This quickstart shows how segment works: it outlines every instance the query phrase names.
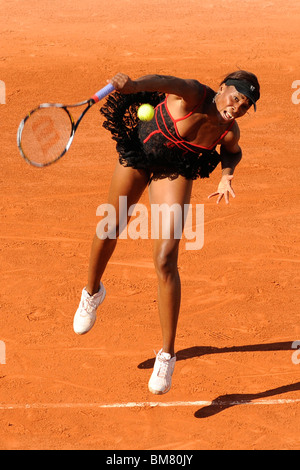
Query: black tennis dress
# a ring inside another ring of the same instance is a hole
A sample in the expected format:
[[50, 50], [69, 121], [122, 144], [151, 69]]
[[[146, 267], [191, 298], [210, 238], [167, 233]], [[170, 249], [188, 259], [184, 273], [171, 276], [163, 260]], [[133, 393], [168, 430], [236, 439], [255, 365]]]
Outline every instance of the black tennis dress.
[[[233, 124], [234, 120], [228, 128], [211, 147], [205, 148], [188, 142], [179, 135], [177, 128], [177, 122], [190, 116], [206, 98], [206, 86], [204, 95], [201, 101], [192, 111], [182, 118], [174, 120], [168, 109], [166, 96], [156, 92], [143, 92], [135, 94], [121, 94], [117, 92], [110, 94], [105, 104], [100, 110], [101, 114], [106, 118], [102, 126], [110, 131], [113, 139], [117, 142], [116, 147], [119, 156], [119, 160], [122, 165], [145, 171], [149, 176], [149, 181], [164, 178], [174, 179], [181, 175], [188, 179], [207, 178], [220, 162], [220, 156], [216, 149], [217, 144], [229, 131]], [[144, 122], [139, 120], [137, 116], [137, 110], [142, 103], [148, 103], [155, 107], [155, 117], [150, 121]]]

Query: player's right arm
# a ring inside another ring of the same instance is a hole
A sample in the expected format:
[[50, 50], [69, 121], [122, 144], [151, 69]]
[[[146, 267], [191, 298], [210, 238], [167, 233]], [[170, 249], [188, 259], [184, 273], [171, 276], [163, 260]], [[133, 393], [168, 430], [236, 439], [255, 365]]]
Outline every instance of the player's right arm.
[[157, 91], [163, 93], [174, 95], [184, 100], [188, 106], [193, 106], [197, 104], [203, 93], [203, 87], [197, 80], [177, 78], [173, 76], [159, 75], [156, 74], [143, 76], [133, 81], [129, 76], [118, 72], [110, 81], [116, 90], [125, 94], [136, 93], [144, 91], [153, 92]]

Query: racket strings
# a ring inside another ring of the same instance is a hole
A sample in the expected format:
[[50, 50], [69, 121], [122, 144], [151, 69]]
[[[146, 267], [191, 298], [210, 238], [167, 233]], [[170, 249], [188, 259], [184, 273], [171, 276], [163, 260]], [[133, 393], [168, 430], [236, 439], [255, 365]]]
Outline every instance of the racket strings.
[[39, 108], [32, 113], [25, 121], [21, 138], [21, 146], [24, 154], [27, 159], [37, 164], [44, 165], [53, 162], [61, 156], [67, 148], [73, 129], [71, 118], [68, 113], [64, 108], [56, 107], [47, 107]]

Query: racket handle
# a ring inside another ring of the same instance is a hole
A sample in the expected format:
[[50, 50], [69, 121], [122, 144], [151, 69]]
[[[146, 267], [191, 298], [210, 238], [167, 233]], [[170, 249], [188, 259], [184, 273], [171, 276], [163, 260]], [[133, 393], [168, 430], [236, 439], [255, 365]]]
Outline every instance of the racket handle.
[[109, 84], [104, 87], [93, 95], [92, 98], [95, 102], [96, 103], [105, 97], [113, 91], [115, 90], [115, 89], [112, 84], [109, 83]]

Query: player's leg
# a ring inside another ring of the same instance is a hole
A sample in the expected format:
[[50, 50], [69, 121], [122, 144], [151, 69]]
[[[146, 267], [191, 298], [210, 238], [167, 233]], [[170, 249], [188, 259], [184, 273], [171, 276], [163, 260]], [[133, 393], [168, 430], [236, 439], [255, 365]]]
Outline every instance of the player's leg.
[[110, 233], [115, 236], [105, 236], [97, 231], [92, 242], [88, 275], [88, 281], [87, 286], [83, 289], [80, 303], [75, 315], [73, 323], [74, 331], [78, 334], [85, 334], [92, 328], [95, 322], [97, 309], [104, 299], [106, 292], [101, 280], [103, 274], [116, 246], [117, 240], [119, 233], [119, 220], [125, 219], [125, 225], [128, 220], [128, 214], [120, 214], [121, 210], [119, 204], [121, 196], [127, 196], [127, 206], [137, 203], [148, 183], [148, 178], [145, 172], [122, 166], [118, 161], [113, 175], [109, 192], [108, 201], [115, 209], [115, 215], [114, 220], [110, 220]]
[[127, 208], [133, 204], [137, 203], [148, 183], [148, 178], [145, 172], [122, 166], [118, 161], [112, 178], [107, 202], [115, 208], [115, 219], [110, 227], [110, 231], [113, 235], [103, 239], [101, 234], [96, 233], [93, 240], [91, 250], [88, 277], [88, 282], [86, 288], [90, 295], [92, 295], [99, 290], [99, 284], [107, 264], [115, 248], [119, 234], [119, 220], [126, 219], [125, 224], [129, 219], [128, 214], [120, 214], [121, 209], [119, 206], [120, 196], [127, 196]]
[[[149, 189], [149, 193], [151, 205], [151, 212], [154, 208], [153, 205], [161, 205], [163, 218], [157, 221], [157, 217], [152, 217], [151, 222], [158, 225], [165, 222], [168, 218], [170, 222], [169, 233], [161, 233], [166, 230], [160, 226], [160, 231], [159, 238], [154, 241], [154, 261], [158, 279], [158, 301], [160, 321], [162, 332], [162, 350], [157, 357], [155, 367], [149, 383], [150, 390], [154, 393], [166, 393], [169, 389], [171, 385], [171, 377], [175, 363], [175, 341], [181, 298], [181, 286], [178, 268], [178, 254], [180, 239], [184, 225], [184, 205], [189, 204], [193, 181], [180, 177], [174, 180], [165, 179], [151, 182]], [[167, 364], [169, 360], [170, 367], [165, 367], [165, 377], [158, 377], [157, 375], [160, 369], [160, 360]], [[166, 204], [164, 210], [162, 204]]]

